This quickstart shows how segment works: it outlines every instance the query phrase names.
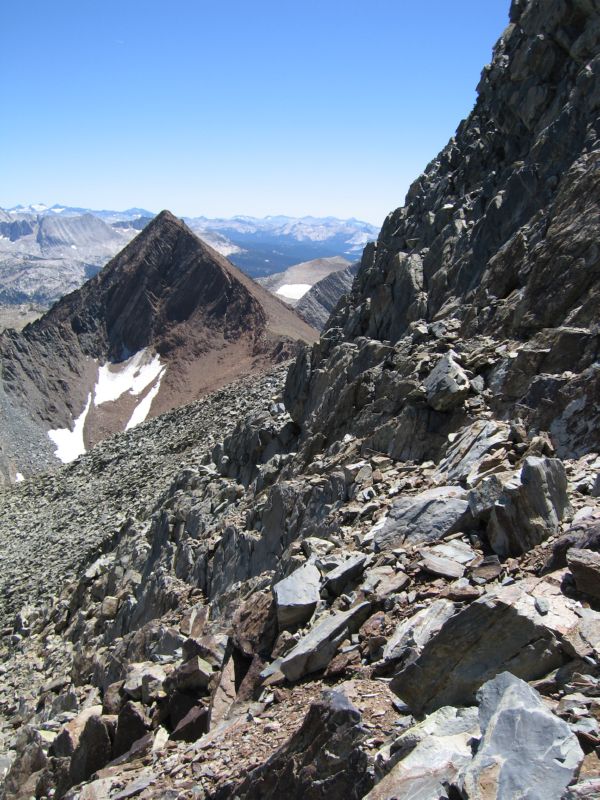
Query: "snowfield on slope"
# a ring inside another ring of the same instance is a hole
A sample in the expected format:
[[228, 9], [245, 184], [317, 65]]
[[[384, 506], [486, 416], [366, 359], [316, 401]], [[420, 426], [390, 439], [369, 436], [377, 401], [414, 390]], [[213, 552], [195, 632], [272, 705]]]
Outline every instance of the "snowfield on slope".
[[135, 396], [142, 394], [148, 387], [152, 387], [136, 407], [124, 429], [129, 430], [144, 421], [148, 416], [153, 401], [159, 391], [166, 368], [161, 362], [158, 354], [150, 354], [148, 348], [144, 348], [122, 362], [115, 364], [109, 362], [99, 366], [95, 387], [89, 395], [86, 405], [81, 415], [75, 420], [73, 429], [67, 428], [48, 430], [48, 436], [56, 446], [55, 456], [64, 463], [70, 463], [86, 452], [84, 434], [86, 420], [92, 406], [98, 407], [103, 404], [116, 401], [125, 393]]
[[68, 428], [49, 430], [47, 434], [56, 446], [55, 456], [64, 463], [70, 463], [86, 452], [84, 441], [84, 429], [85, 423], [91, 404], [92, 394], [90, 393], [83, 411], [79, 417], [75, 420], [74, 427], [72, 431]]
[[299, 299], [310, 290], [312, 284], [283, 284], [275, 293], [289, 299], [295, 300]]

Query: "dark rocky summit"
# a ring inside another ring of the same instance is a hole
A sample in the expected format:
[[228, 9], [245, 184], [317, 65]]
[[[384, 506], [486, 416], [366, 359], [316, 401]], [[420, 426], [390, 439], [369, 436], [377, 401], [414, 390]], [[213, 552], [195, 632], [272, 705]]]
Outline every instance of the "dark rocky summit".
[[[66, 468], [7, 488], [2, 497], [2, 625], [0, 703], [5, 799], [17, 798], [291, 798], [462, 800], [570, 800], [600, 797], [600, 449], [597, 309], [600, 275], [598, 200], [600, 147], [600, 3], [596, 0], [512, 0], [510, 23], [483, 74], [475, 110], [408, 193], [406, 205], [389, 215], [376, 246], [368, 246], [349, 296], [336, 307], [319, 342], [299, 354], [284, 379], [284, 369], [240, 383], [107, 440]], [[144, 332], [119, 323], [106, 345], [119, 347]], [[80, 336], [95, 323], [83, 315]]]
[[[20, 332], [7, 331], [0, 335], [0, 404], [2, 461], [6, 477], [34, 473], [40, 456], [49, 458], [54, 449], [47, 430], [74, 432], [82, 415], [82, 442], [86, 449], [111, 433], [123, 430], [144, 398], [149, 398], [147, 413], [154, 415], [185, 403], [252, 370], [261, 369], [292, 354], [297, 340], [314, 341], [315, 332], [291, 311], [200, 240], [169, 212], [162, 212], [94, 278], [56, 304], [47, 314]], [[136, 389], [135, 378], [147, 374], [148, 382]], [[29, 422], [24, 430], [23, 417]]]

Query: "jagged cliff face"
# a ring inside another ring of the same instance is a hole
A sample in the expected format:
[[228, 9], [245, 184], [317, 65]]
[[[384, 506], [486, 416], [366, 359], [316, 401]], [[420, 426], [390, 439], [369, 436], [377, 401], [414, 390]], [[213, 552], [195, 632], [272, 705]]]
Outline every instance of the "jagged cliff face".
[[254, 368], [259, 369], [293, 351], [295, 340], [314, 341], [315, 333], [295, 314], [195, 236], [184, 224], [164, 211], [95, 277], [59, 302], [43, 317], [20, 332], [6, 331], [0, 338], [2, 440], [5, 450], [4, 467], [9, 476], [18, 472], [30, 474], [52, 455], [53, 443], [47, 431], [66, 444], [58, 454], [66, 460], [133, 422], [178, 406]]
[[[529, 425], [550, 431], [561, 453], [582, 452], [599, 444], [596, 403], [600, 390], [597, 314], [600, 289], [600, 252], [596, 238], [600, 219], [600, 60], [598, 56], [598, 2], [512, 3], [510, 23], [496, 47], [491, 65], [483, 70], [476, 107], [453, 139], [409, 189], [405, 206], [388, 215], [376, 245], [365, 248], [361, 269], [348, 303], [338, 309], [314, 352], [301, 358], [289, 379], [287, 397], [296, 420], [330, 440], [342, 429], [384, 423], [393, 416], [410, 416], [418, 427], [433, 430], [440, 423], [418, 402], [419, 385], [428, 365], [409, 367], [418, 347], [428, 343], [433, 353], [453, 346], [472, 378], [482, 378], [495, 412], [507, 418], [517, 415]], [[402, 359], [400, 386], [388, 368]], [[395, 382], [390, 402], [389, 384]]]

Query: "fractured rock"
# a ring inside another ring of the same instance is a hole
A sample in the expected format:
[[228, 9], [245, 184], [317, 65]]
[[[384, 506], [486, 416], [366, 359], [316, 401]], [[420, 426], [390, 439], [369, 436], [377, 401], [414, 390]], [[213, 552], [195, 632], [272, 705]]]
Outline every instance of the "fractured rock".
[[64, 726], [52, 744], [50, 750], [50, 755], [58, 757], [71, 757], [78, 746], [84, 729], [89, 718], [93, 716], [100, 716], [102, 713], [102, 706], [92, 706], [80, 712], [74, 719], [73, 719]]
[[600, 600], [600, 554], [586, 549], [570, 548], [567, 553], [567, 563], [574, 577], [576, 586], [579, 591], [594, 597]]
[[488, 453], [506, 443], [508, 436], [508, 426], [504, 423], [491, 420], [478, 420], [472, 424], [460, 430], [447, 448], [445, 456], [440, 463], [434, 477], [437, 482], [447, 482], [467, 480], [467, 485], [473, 485], [468, 479], [469, 475], [474, 479], [478, 474], [478, 466]]
[[560, 800], [565, 790], [577, 775], [583, 755], [576, 736], [565, 722], [554, 715], [543, 703], [538, 693], [523, 681], [508, 672], [504, 672], [483, 685], [477, 694], [482, 738], [474, 758], [465, 768], [458, 782], [462, 796], [467, 800], [486, 800], [490, 797], [506, 800], [518, 797], [528, 800]]
[[519, 476], [506, 485], [502, 494], [493, 507], [487, 529], [487, 535], [493, 550], [501, 556], [518, 555], [527, 551], [558, 531], [560, 522], [569, 510], [566, 473], [561, 460], [544, 457], [528, 457], [524, 463]]
[[145, 682], [148, 692], [150, 686], [157, 683], [161, 683], [165, 678], [165, 674], [164, 670], [161, 666], [151, 662], [142, 662], [138, 663], [129, 664], [122, 690], [123, 692], [134, 700], [141, 700], [143, 696]]
[[459, 530], [470, 518], [467, 492], [459, 487], [449, 486], [440, 486], [414, 495], [401, 498], [394, 503], [382, 527], [374, 533], [374, 542], [376, 552], [395, 548], [403, 544], [414, 544], [437, 541], [443, 537]]
[[167, 691], [173, 687], [179, 690], [188, 690], [207, 689], [213, 676], [213, 670], [211, 665], [206, 661], [198, 656], [194, 656], [172, 672], [164, 682], [164, 686]]
[[29, 797], [35, 789], [36, 777], [47, 763], [40, 734], [29, 726], [24, 726], [18, 733], [16, 742], [17, 756], [10, 766], [4, 777], [3, 786], [6, 799], [19, 798], [25, 796], [21, 793], [29, 789]]
[[345, 560], [327, 574], [323, 584], [323, 589], [331, 596], [339, 596], [344, 590], [347, 584], [357, 579], [362, 573], [365, 567], [367, 560], [367, 556], [359, 554], [351, 557]]
[[383, 658], [387, 661], [401, 659], [416, 648], [420, 651], [425, 645], [455, 613], [456, 608], [454, 603], [446, 599], [439, 599], [401, 622], [388, 640], [384, 649]]
[[429, 798], [438, 800], [447, 798], [445, 787], [454, 781], [459, 772], [472, 758], [471, 740], [480, 734], [476, 708], [459, 709], [444, 707], [436, 711], [420, 723], [410, 728], [392, 743], [390, 760], [385, 766], [387, 774], [366, 796], [365, 800], [395, 800], [399, 798]]
[[189, 742], [195, 741], [208, 731], [210, 718], [209, 709], [200, 702], [192, 707], [188, 713], [180, 720], [170, 737], [173, 740], [179, 740]]
[[543, 567], [543, 572], [550, 572], [563, 567], [567, 565], [566, 555], [570, 548], [574, 548], [590, 550], [597, 552], [600, 550], [600, 512], [594, 512], [579, 519], [577, 515], [564, 534], [556, 540], [553, 544], [551, 553]]
[[311, 563], [307, 563], [273, 586], [273, 595], [275, 600], [277, 612], [277, 618], [280, 628], [290, 627], [307, 622], [311, 617], [320, 598], [320, 586], [321, 576], [319, 570]]
[[124, 705], [118, 715], [113, 748], [113, 757], [121, 756], [129, 750], [133, 744], [147, 734], [151, 727], [151, 723], [141, 706], [131, 701], [127, 701]]
[[92, 774], [103, 767], [112, 759], [112, 743], [109, 728], [106, 717], [102, 717], [98, 714], [92, 714], [87, 720], [71, 759], [70, 768], [70, 778], [73, 785], [88, 779]]
[[339, 612], [323, 617], [317, 621], [313, 628], [302, 638], [294, 648], [281, 659], [278, 668], [289, 681], [297, 681], [303, 676], [322, 669], [328, 665], [339, 646], [349, 633], [357, 631], [360, 626], [368, 617], [371, 605], [367, 602], [363, 602], [345, 612]]
[[453, 353], [449, 353], [441, 358], [425, 380], [424, 385], [427, 397], [427, 401], [432, 408], [438, 411], [448, 411], [460, 405], [469, 392], [470, 386], [469, 379], [460, 365], [455, 361]]
[[416, 714], [426, 713], [445, 705], [461, 705], [474, 703], [476, 692], [481, 685], [501, 671], [509, 669], [514, 674], [527, 680], [540, 678], [567, 661], [568, 657], [561, 640], [562, 634], [577, 626], [578, 617], [562, 604], [561, 597], [547, 596], [548, 611], [542, 615], [536, 606], [534, 596], [515, 586], [508, 586], [483, 596], [445, 621], [438, 632], [428, 639], [417, 658], [400, 669], [393, 678], [391, 687]]
[[229, 786], [214, 795], [214, 800], [224, 800], [234, 796], [240, 800], [279, 800], [284, 797], [308, 800], [321, 800], [325, 798], [344, 798], [348, 800], [358, 800], [366, 794], [373, 784], [367, 754], [360, 748], [366, 731], [361, 724], [361, 714], [342, 692], [326, 691], [318, 702], [312, 704], [299, 730], [262, 765], [251, 771], [242, 783], [233, 788]]

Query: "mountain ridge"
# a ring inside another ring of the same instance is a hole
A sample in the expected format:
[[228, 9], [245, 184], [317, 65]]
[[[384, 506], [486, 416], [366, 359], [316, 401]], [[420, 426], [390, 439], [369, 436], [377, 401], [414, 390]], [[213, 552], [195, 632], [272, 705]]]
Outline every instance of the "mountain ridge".
[[[209, 399], [206, 410], [187, 406], [108, 440], [69, 468], [31, 481], [32, 503], [26, 481], [6, 493], [1, 522], [3, 542], [0, 605], [9, 612], [0, 652], [5, 671], [0, 686], [0, 740], [7, 743], [6, 799], [134, 796], [215, 800], [396, 800], [513, 800], [517, 797], [576, 800], [600, 796], [600, 502], [599, 331], [593, 310], [600, 278], [598, 199], [600, 152], [600, 1], [512, 0], [509, 22], [484, 73], [474, 112], [411, 188], [404, 205], [388, 216], [377, 243], [367, 246], [350, 292], [337, 306], [318, 342], [300, 352], [284, 379], [283, 369]], [[145, 490], [144, 471], [157, 463], [167, 483]], [[44, 560], [38, 542], [48, 542], [49, 565]]]

